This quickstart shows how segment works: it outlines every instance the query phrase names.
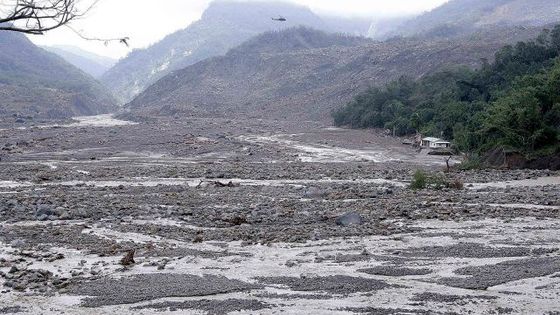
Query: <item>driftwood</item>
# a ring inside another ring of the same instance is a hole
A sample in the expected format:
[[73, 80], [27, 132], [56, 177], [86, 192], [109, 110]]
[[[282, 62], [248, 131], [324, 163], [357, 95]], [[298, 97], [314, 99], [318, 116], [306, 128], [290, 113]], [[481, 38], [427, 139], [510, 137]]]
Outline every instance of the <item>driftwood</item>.
[[124, 257], [120, 260], [120, 264], [124, 266], [129, 266], [135, 264], [134, 256], [135, 254], [135, 250], [133, 249], [127, 252]]
[[227, 182], [229, 183], [225, 183], [218, 181], [201, 181], [196, 187], [198, 188], [202, 187], [204, 183], [207, 183], [214, 186], [214, 187], [223, 188], [227, 187], [231, 188], [235, 187], [239, 187], [241, 185], [238, 183], [234, 183], [231, 181]]
[[448, 172], [449, 173], [451, 169], [450, 165], [450, 161], [452, 157], [453, 156], [448, 156], [450, 157], [445, 158], [446, 166], [446, 172]]

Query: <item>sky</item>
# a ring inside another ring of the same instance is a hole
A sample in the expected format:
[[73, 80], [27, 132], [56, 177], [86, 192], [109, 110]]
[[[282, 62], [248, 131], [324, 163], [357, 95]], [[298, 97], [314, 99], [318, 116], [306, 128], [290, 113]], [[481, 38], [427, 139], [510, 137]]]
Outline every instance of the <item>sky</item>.
[[[79, 20], [73, 21], [71, 26], [87, 37], [101, 38], [130, 37], [130, 48], [113, 41], [107, 46], [101, 42], [83, 40], [72, 31], [64, 27], [40, 36], [29, 36], [32, 41], [39, 45], [51, 46], [56, 45], [66, 45], [75, 46], [98, 54], [115, 58], [121, 58], [133, 49], [146, 47], [158, 41], [167, 35], [184, 28], [199, 18], [212, 0], [159, 0], [155, 2], [146, 0], [99, 0], [95, 7]], [[319, 14], [347, 16], [376, 17], [382, 17], [417, 14], [435, 8], [449, 0], [284, 0], [307, 6]], [[93, 0], [81, 0], [86, 7]]]

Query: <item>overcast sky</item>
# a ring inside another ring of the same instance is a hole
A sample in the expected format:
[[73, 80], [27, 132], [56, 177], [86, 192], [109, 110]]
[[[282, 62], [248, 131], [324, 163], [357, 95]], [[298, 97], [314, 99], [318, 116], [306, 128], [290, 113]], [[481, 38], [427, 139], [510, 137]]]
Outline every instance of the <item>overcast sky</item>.
[[[131, 44], [129, 49], [120, 44], [114, 43], [107, 46], [98, 42], [85, 41], [65, 28], [55, 30], [43, 36], [29, 36], [35, 43], [41, 45], [73, 45], [103, 55], [111, 56], [116, 58], [124, 56], [133, 48], [143, 48], [158, 41], [166, 35], [186, 27], [191, 23], [199, 19], [211, 0], [158, 0], [157, 2], [145, 0], [100, 0], [96, 7], [80, 20], [73, 22], [72, 26], [81, 31], [84, 35], [92, 37], [112, 37], [129, 36]], [[314, 11], [321, 14], [371, 17], [384, 16], [407, 15], [427, 11], [447, 1], [448, 0], [289, 0], [309, 7]]]

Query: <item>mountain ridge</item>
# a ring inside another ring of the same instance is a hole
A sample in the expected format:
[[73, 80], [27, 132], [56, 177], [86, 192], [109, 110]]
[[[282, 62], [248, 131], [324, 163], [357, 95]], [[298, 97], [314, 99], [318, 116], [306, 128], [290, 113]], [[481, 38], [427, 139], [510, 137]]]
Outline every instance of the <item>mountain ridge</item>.
[[[253, 2], [221, 1], [212, 3], [202, 16], [200, 20], [193, 23], [184, 29], [169, 35], [157, 43], [145, 49], [133, 51], [105, 74], [100, 80], [123, 102], [129, 101], [150, 85], [171, 72], [191, 65], [210, 57], [224, 55], [231, 49], [255, 36], [267, 31], [280, 30], [301, 25], [305, 25], [318, 29], [329, 30], [337, 27], [354, 33], [361, 29], [365, 35], [367, 30], [362, 19], [357, 21], [355, 26], [351, 22], [344, 23], [330, 19], [324, 20], [306, 7], [285, 2]], [[273, 21], [272, 18], [280, 15], [286, 17], [286, 22]]]
[[[244, 115], [257, 118], [320, 120], [328, 119], [329, 112], [350, 100], [351, 96], [373, 85], [383, 84], [402, 75], [417, 77], [446, 66], [461, 65], [475, 67], [480, 65], [482, 59], [492, 58], [494, 52], [506, 44], [535, 35], [541, 29], [509, 29], [477, 34], [478, 38], [470, 36], [468, 40], [447, 40], [427, 41], [419, 39], [402, 39], [383, 42], [377, 42], [362, 38], [351, 39], [304, 28], [298, 28], [279, 32], [263, 34], [233, 49], [224, 56], [215, 57], [174, 72], [153, 84], [125, 107], [134, 114], [145, 116], [171, 115], [212, 116]], [[309, 42], [322, 42], [316, 38], [333, 38], [330, 44], [308, 48], [295, 44], [296, 49], [289, 49], [275, 53], [268, 49], [264, 49], [258, 44], [289, 47], [289, 44], [278, 44], [283, 40], [291, 40], [293, 44], [299, 42], [301, 38], [309, 38]], [[340, 38], [348, 45], [336, 45], [334, 38]]]
[[65, 61], [60, 57], [36, 46], [22, 34], [10, 32], [0, 32], [0, 116], [22, 115], [41, 118], [64, 118], [79, 115], [87, 115], [103, 113], [116, 110], [116, 104], [114, 99], [102, 85], [93, 78]]
[[494, 26], [520, 26], [535, 27], [560, 22], [560, 6], [557, 0], [451, 0], [446, 3], [414, 18], [408, 19], [392, 26], [393, 30], [385, 33], [383, 37], [428, 35], [439, 36], [459, 36], [475, 32], [485, 27]]
[[64, 59], [64, 60], [78, 68], [95, 78], [99, 78], [109, 69], [116, 64], [117, 60], [108, 57], [96, 55], [96, 54], [83, 50], [77, 47], [69, 46], [42, 46], [43, 49], [56, 54]]

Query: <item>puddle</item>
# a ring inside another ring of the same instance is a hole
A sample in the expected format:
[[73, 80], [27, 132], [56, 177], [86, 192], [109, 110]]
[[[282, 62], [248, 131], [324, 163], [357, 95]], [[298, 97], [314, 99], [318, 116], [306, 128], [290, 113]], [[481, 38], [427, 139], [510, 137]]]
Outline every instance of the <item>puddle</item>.
[[506, 204], [495, 204], [473, 203], [463, 203], [441, 202], [432, 202], [431, 204], [443, 205], [450, 206], [459, 206], [476, 207], [483, 206], [487, 207], [504, 208], [520, 209], [535, 210], [560, 210], [560, 206], [539, 205], [537, 204], [522, 204], [518, 203]]
[[[418, 256], [406, 256], [406, 267], [430, 269], [432, 273], [422, 275], [402, 276], [370, 275], [359, 270], [381, 266], [388, 268], [402, 268], [401, 255], [394, 249], [413, 250], [427, 246], [453, 246], [464, 242], [478, 244], [487, 248], [500, 241], [516, 241], [511, 247], [522, 246], [532, 249], [547, 248], [557, 248], [560, 220], [540, 220], [525, 218], [510, 221], [490, 220], [457, 222], [432, 220], [419, 221], [414, 225], [435, 235], [410, 233], [390, 236], [373, 236], [338, 238], [296, 244], [286, 243], [277, 243], [266, 245], [245, 245], [239, 241], [215, 245], [211, 242], [196, 244], [138, 233], [122, 233], [106, 227], [91, 227], [83, 232], [120, 241], [133, 241], [145, 244], [170, 244], [196, 252], [226, 249], [231, 255], [215, 258], [187, 254], [168, 261], [163, 272], [147, 262], [161, 259], [153, 257], [138, 257], [138, 264], [132, 268], [116, 273], [120, 256], [102, 258], [67, 249], [56, 248], [52, 249], [65, 255], [64, 259], [53, 263], [43, 262], [34, 264], [32, 268], [41, 268], [68, 275], [79, 263], [89, 268], [99, 268], [104, 275], [119, 278], [140, 275], [174, 274], [200, 276], [208, 275], [224, 277], [249, 283], [257, 283], [256, 277], [283, 277], [287, 279], [303, 279], [301, 291], [282, 285], [270, 284], [261, 290], [250, 292], [237, 292], [203, 297], [205, 299], [256, 299], [274, 306], [265, 313], [274, 314], [322, 314], [339, 313], [340, 307], [382, 307], [386, 309], [407, 309], [414, 313], [445, 309], [450, 312], [478, 314], [492, 313], [497, 307], [515, 307], [515, 313], [544, 313], [548, 310], [560, 307], [557, 295], [560, 289], [551, 277], [524, 278], [478, 292], [434, 283], [442, 277], [459, 277], [454, 271], [461, 268], [493, 265], [517, 259], [513, 257], [467, 258], [457, 257], [440, 257], [434, 259]], [[4, 296], [8, 306], [24, 302], [31, 313], [56, 314], [63, 310], [75, 314], [87, 314], [92, 312], [77, 305], [80, 298], [64, 295], [49, 297], [37, 297], [33, 300], [11, 293]], [[323, 281], [329, 277], [354, 279], [358, 282], [373, 279], [389, 284], [385, 289], [334, 296], [318, 291], [306, 291], [305, 282], [315, 287], [315, 281]], [[467, 303], [447, 303], [443, 305], [428, 301], [424, 304], [411, 304], [412, 298], [423, 293], [462, 297]], [[94, 310], [96, 314], [127, 313], [133, 306], [157, 303], [162, 300], [155, 300], [126, 305], [103, 306]], [[162, 219], [153, 222], [164, 226], [187, 226], [180, 222]], [[465, 237], [459, 240], [437, 233], [467, 233]], [[182, 298], [164, 298], [170, 301], [197, 301], [202, 297]], [[467, 295], [488, 296], [488, 299], [469, 299]], [[535, 293], [536, 285], [549, 288]], [[337, 262], [337, 258], [354, 257], [341, 263]], [[313, 299], [316, 294], [325, 295], [322, 299]], [[5, 254], [8, 247], [2, 243], [0, 255], [3, 247]], [[147, 310], [143, 314], [158, 314]], [[107, 265], [96, 265], [100, 260]]]
[[121, 126], [136, 125], [139, 123], [134, 122], [116, 119], [113, 114], [102, 114], [104, 115], [88, 116], [74, 117], [73, 119], [78, 121], [77, 123], [73, 123], [69, 125], [64, 125], [61, 127], [106, 127]]
[[[99, 158], [95, 160], [78, 160], [74, 159], [76, 155], [88, 153], [93, 154], [97, 152], [103, 154], [107, 153], [108, 148], [104, 147], [91, 148], [50, 152], [28, 153], [26, 157], [29, 161], [6, 162], [16, 165], [33, 165], [35, 164], [44, 165], [54, 170], [60, 165], [84, 165], [108, 163], [125, 163], [148, 167], [159, 166], [173, 166], [179, 164], [197, 164], [211, 162], [217, 163], [235, 157], [234, 153], [219, 153], [213, 152], [201, 154], [193, 157], [179, 157], [169, 156], [165, 154], [149, 152], [133, 152], [129, 151], [115, 152], [112, 156], [108, 157]], [[71, 159], [68, 160], [62, 160], [67, 157]]]
[[385, 157], [383, 151], [375, 150], [363, 150], [347, 149], [339, 147], [333, 147], [321, 145], [310, 145], [291, 140], [283, 139], [281, 134], [274, 136], [240, 136], [239, 139], [247, 142], [259, 144], [277, 144], [289, 147], [300, 151], [299, 158], [301, 162], [316, 163], [333, 163], [356, 162], [384, 162], [395, 161], [398, 159], [392, 159]]
[[88, 116], [83, 116], [73, 117], [72, 119], [78, 122], [67, 124], [52, 124], [32, 126], [27, 126], [11, 128], [0, 129], [0, 131], [17, 130], [24, 130], [36, 128], [39, 129], [62, 128], [90, 127], [109, 127], [120, 126], [137, 125], [138, 123], [134, 122], [121, 120], [114, 118], [114, 114], [100, 114], [102, 115]]
[[25, 182], [7, 181], [0, 181], [0, 188], [11, 188], [28, 187], [33, 185], [33, 184], [29, 182]]
[[479, 183], [467, 184], [468, 189], [502, 188], [506, 188], [511, 187], [513, 188], [518, 187], [538, 187], [552, 185], [560, 185], [560, 176], [552, 176], [548, 177], [541, 177], [534, 179], [530, 179], [507, 181], [495, 182], [483, 183]]
[[108, 180], [86, 181], [76, 180], [72, 181], [50, 182], [38, 184], [27, 182], [0, 181], [0, 188], [42, 187], [51, 186], [77, 186], [81, 185], [99, 187], [117, 187], [121, 186], [130, 187], [146, 187], [167, 186], [175, 186], [202, 187], [219, 183], [225, 185], [229, 184], [243, 186], [263, 186], [280, 187], [284, 186], [303, 187], [314, 184], [348, 184], [353, 183], [383, 185], [389, 185], [399, 187], [406, 187], [407, 183], [397, 181], [382, 179], [335, 180], [331, 179], [307, 180], [272, 180], [232, 179], [219, 179], [219, 180], [203, 178], [132, 178], [125, 180]]
[[[398, 148], [404, 150], [401, 152], [388, 148], [377, 149], [370, 148], [366, 149], [350, 149], [341, 147], [316, 144], [308, 144], [297, 141], [286, 139], [286, 137], [293, 137], [299, 134], [279, 134], [281, 135], [263, 136], [251, 135], [238, 137], [239, 140], [256, 144], [272, 144], [289, 148], [299, 151], [298, 157], [301, 162], [316, 163], [336, 163], [359, 162], [372, 162], [376, 163], [399, 162], [408, 162], [432, 165], [446, 165], [444, 157], [433, 156], [429, 155], [425, 152], [415, 153], [414, 151], [404, 152], [405, 148]], [[460, 163], [458, 159], [453, 159], [449, 162], [452, 165]]]

